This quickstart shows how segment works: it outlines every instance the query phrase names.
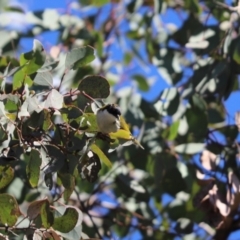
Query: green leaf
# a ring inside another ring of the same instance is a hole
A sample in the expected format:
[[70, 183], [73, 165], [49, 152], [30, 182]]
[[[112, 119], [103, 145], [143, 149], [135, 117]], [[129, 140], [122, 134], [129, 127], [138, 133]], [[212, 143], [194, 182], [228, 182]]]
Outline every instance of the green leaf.
[[96, 115], [93, 113], [84, 113], [84, 115], [82, 115], [79, 119], [79, 129], [81, 129], [81, 131], [92, 132], [97, 132], [99, 131], [96, 119]]
[[206, 111], [207, 107], [207, 105], [202, 96], [198, 94], [192, 94], [194, 95], [190, 98], [190, 102], [192, 106], [197, 108], [202, 111]]
[[15, 90], [21, 87], [23, 83], [25, 76], [24, 72], [21, 70], [19, 71], [14, 74], [13, 81], [13, 90]]
[[54, 221], [54, 217], [51, 208], [50, 210], [50, 205], [48, 201], [44, 201], [44, 202], [41, 207], [41, 217], [42, 223], [45, 228], [48, 228], [52, 226]]
[[19, 216], [22, 215], [19, 209], [18, 203], [14, 197], [8, 194], [4, 193], [5, 194], [0, 194], [0, 222], [4, 225], [12, 227], [16, 223]]
[[239, 41], [240, 37], [238, 35], [238, 41], [236, 41], [235, 45], [236, 43], [233, 54], [233, 58], [239, 65], [240, 63], [240, 45]]
[[192, 155], [200, 152], [204, 150], [205, 146], [205, 144], [203, 143], [189, 143], [185, 144], [181, 144], [175, 147], [175, 151], [182, 154], [185, 153], [183, 154], [188, 154]]
[[170, 169], [176, 167], [177, 161], [176, 157], [172, 154], [166, 151], [161, 151], [163, 152], [159, 153], [153, 163], [151, 169], [148, 163], [147, 170], [150, 173], [148, 174], [153, 174], [155, 179], [155, 182], [158, 183], [162, 182], [162, 180], [166, 172]]
[[6, 111], [15, 112], [18, 110], [18, 107], [16, 103], [15, 102], [8, 99], [6, 103], [5, 102], [5, 107]]
[[208, 120], [206, 112], [201, 110], [201, 109], [194, 107], [193, 107], [189, 109], [188, 108], [185, 114], [187, 120], [188, 128], [188, 132], [189, 136], [191, 134], [194, 139], [198, 141], [203, 139], [206, 135], [208, 130]]
[[48, 72], [54, 69], [58, 66], [59, 62], [60, 61], [56, 61], [50, 62], [46, 61], [42, 67], [38, 70], [38, 73]]
[[0, 143], [1, 143], [8, 139], [8, 132], [6, 132], [6, 130], [2, 127], [4, 126], [0, 125]]
[[92, 5], [94, 5], [98, 7], [100, 7], [110, 2], [110, 0], [91, 0], [90, 3], [91, 1]]
[[68, 173], [63, 173], [65, 174], [58, 173], [58, 177], [60, 178], [63, 185], [65, 189], [64, 192], [64, 199], [66, 203], [69, 199], [74, 189], [75, 185], [75, 180], [74, 176]]
[[8, 166], [0, 166], [0, 189], [1, 189], [7, 186], [12, 180], [14, 176], [14, 171], [12, 167]]
[[171, 141], [172, 141], [176, 138], [178, 134], [178, 130], [180, 122], [181, 121], [177, 121], [175, 122], [169, 127], [165, 129], [162, 133], [163, 138], [167, 139]]
[[25, 76], [23, 84], [25, 85], [26, 84], [29, 86], [27, 87], [31, 87], [33, 83], [32, 79], [28, 76]]
[[92, 144], [90, 148], [94, 153], [98, 155], [98, 157], [102, 160], [104, 164], [110, 168], [112, 167], [112, 164], [108, 158], [96, 144]]
[[40, 173], [41, 162], [42, 163], [39, 151], [32, 149], [31, 153], [30, 154], [30, 160], [29, 160], [26, 168], [26, 172], [28, 177], [29, 182], [33, 188], [38, 186], [39, 177]]
[[[73, 208], [77, 211], [78, 215], [77, 223], [76, 224], [72, 230], [66, 233], [61, 232], [61, 236], [65, 238], [70, 240], [81, 239], [82, 231], [82, 225], [83, 215], [79, 208], [75, 207], [70, 207]], [[63, 216], [63, 215], [68, 207], [68, 206], [63, 205], [61, 204], [60, 206], [54, 207], [55, 213], [55, 217], [59, 217]]]
[[190, 12], [200, 14], [201, 12], [201, 8], [199, 2], [196, 0], [186, 0], [184, 5], [187, 10], [188, 8]]
[[186, 184], [178, 168], [177, 167], [173, 167], [169, 169], [167, 169], [164, 173], [164, 175], [162, 180], [160, 183], [164, 191], [174, 196], [175, 195], [179, 192], [186, 190]]
[[67, 208], [63, 215], [64, 216], [59, 217], [54, 219], [54, 223], [52, 227], [56, 230], [61, 231], [59, 232], [67, 233], [71, 231], [76, 225], [78, 221], [78, 211], [77, 213], [76, 209], [70, 207], [68, 208]]
[[[45, 174], [50, 173], [56, 172], [61, 169], [64, 165], [65, 160], [65, 156], [61, 150], [57, 146], [53, 145], [45, 145], [45, 149], [47, 149], [47, 154], [50, 159], [49, 166], [44, 171]], [[43, 159], [43, 161], [47, 161], [45, 160]]]
[[45, 61], [46, 57], [46, 55], [43, 47], [40, 41], [34, 39], [33, 46], [33, 50], [29, 52], [20, 55], [20, 65], [23, 66], [22, 70], [24, 74], [29, 75], [36, 72], [36, 71], [42, 67]]
[[88, 46], [84, 47], [72, 49], [69, 53], [68, 51], [65, 62], [65, 67], [68, 69], [76, 69], [89, 63], [94, 60], [95, 56], [94, 55], [94, 48], [91, 47], [91, 46]]
[[20, 7], [18, 6], [8, 6], [4, 8], [5, 11], [14, 12], [22, 13], [25, 14], [24, 10]]
[[79, 83], [78, 89], [79, 91], [84, 92], [93, 98], [106, 98], [109, 96], [110, 92], [110, 86], [108, 82], [105, 78], [100, 76], [96, 76], [92, 75], [93, 76], [89, 76], [81, 80], [80, 85]]
[[132, 78], [137, 82], [138, 86], [138, 88], [142, 91], [147, 91], [149, 90], [149, 86], [147, 81], [146, 78], [141, 75], [134, 75]]
[[229, 126], [225, 126], [221, 128], [215, 129], [218, 131], [219, 131], [224, 134], [225, 137], [227, 141], [234, 142], [237, 137], [239, 133], [238, 128], [236, 125], [227, 125]]
[[103, 53], [104, 45], [104, 36], [101, 32], [97, 31], [95, 33], [96, 43], [95, 47], [97, 51], [97, 56], [101, 58], [102, 57], [104, 56], [104, 51]]

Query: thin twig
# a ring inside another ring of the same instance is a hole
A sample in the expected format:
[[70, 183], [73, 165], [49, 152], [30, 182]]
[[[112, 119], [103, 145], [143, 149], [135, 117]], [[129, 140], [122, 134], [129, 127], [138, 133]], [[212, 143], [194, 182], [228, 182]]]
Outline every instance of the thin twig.
[[81, 201], [78, 191], [75, 189], [74, 192], [75, 192], [80, 205], [80, 207], [83, 211], [85, 213], [88, 215], [90, 219], [97, 234], [100, 239], [102, 239], [102, 237], [98, 229], [98, 228], [95, 223], [91, 215], [92, 214], [89, 214], [88, 210], [85, 206], [83, 201]]

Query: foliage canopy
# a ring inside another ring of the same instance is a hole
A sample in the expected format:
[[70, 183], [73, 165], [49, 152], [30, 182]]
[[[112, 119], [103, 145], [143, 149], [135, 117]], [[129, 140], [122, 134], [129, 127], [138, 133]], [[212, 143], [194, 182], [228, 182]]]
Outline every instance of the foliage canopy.
[[[81, 1], [73, 3], [63, 12], [53, 9], [33, 12], [25, 11], [19, 6], [12, 6], [6, 1], [0, 1], [1, 35], [0, 78], [1, 82], [0, 109], [0, 239], [87, 239], [95, 237], [109, 239], [120, 237], [147, 239], [226, 239], [239, 227], [240, 180], [239, 143], [240, 114], [236, 113], [236, 124], [225, 107], [225, 101], [235, 94], [239, 94], [240, 45], [239, 22], [240, 4], [233, 1], [232, 7], [221, 1], [198, 1], [194, 0], [180, 1]], [[124, 129], [106, 135], [99, 133], [96, 117], [96, 106], [107, 103], [118, 103], [128, 124], [124, 123]], [[48, 31], [58, 31], [59, 37], [57, 44], [48, 47], [41, 38]], [[21, 42], [30, 36], [34, 45], [29, 52], [21, 53]], [[25, 19], [25, 29], [20, 30], [9, 20], [14, 15]], [[147, 101], [143, 96], [159, 87], [157, 97]], [[177, 23], [172, 23], [167, 16], [177, 17]], [[134, 146], [138, 139], [145, 149]]]

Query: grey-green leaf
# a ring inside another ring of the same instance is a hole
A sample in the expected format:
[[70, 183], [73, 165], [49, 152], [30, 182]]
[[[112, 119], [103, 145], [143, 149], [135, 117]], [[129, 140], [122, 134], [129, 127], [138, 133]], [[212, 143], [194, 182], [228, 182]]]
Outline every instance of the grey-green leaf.
[[190, 154], [190, 155], [195, 154], [200, 152], [204, 149], [205, 145], [204, 143], [189, 143], [185, 144], [181, 144], [175, 147], [175, 151], [179, 153]]
[[65, 67], [68, 69], [76, 69], [89, 63], [94, 60], [95, 56], [94, 55], [94, 48], [91, 47], [91, 46], [88, 46], [84, 47], [72, 49], [69, 53], [68, 51], [65, 62]]
[[52, 89], [52, 90], [49, 94], [47, 98], [45, 103], [45, 107], [48, 108], [61, 109], [63, 104], [63, 97], [56, 89]]
[[34, 83], [38, 85], [45, 86], [53, 87], [53, 81], [52, 76], [50, 72], [38, 72], [34, 79]]

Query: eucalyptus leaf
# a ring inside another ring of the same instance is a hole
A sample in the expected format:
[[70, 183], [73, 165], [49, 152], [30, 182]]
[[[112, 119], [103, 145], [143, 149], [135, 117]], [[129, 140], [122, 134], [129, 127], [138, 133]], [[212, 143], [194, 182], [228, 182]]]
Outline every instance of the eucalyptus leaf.
[[205, 144], [203, 143], [189, 143], [185, 144], [182, 144], [178, 145], [174, 148], [176, 152], [184, 154], [188, 154], [192, 155], [200, 152], [204, 150]]
[[62, 94], [59, 93], [56, 89], [52, 89], [50, 93], [49, 93], [47, 98], [45, 102], [45, 107], [48, 108], [61, 109], [63, 105], [63, 98]]
[[76, 225], [78, 221], [78, 212], [74, 209], [76, 208], [69, 208], [71, 207], [67, 208], [63, 215], [60, 217], [55, 218], [54, 221], [53, 228], [61, 232], [66, 233], [70, 232]]
[[34, 79], [34, 83], [38, 85], [44, 86], [53, 87], [53, 83], [52, 74], [51, 76], [50, 72], [38, 72], [35, 77]]
[[96, 144], [92, 144], [90, 148], [91, 148], [91, 149], [100, 159], [101, 160], [102, 160], [104, 164], [110, 168], [112, 167], [112, 163], [111, 162], [108, 158]]
[[94, 60], [95, 56], [94, 55], [94, 50], [92, 47], [88, 46], [84, 47], [72, 49], [69, 53], [68, 51], [65, 62], [65, 65], [67, 69], [76, 69], [89, 63]]
[[27, 165], [26, 170], [27, 175], [30, 183], [32, 187], [37, 187], [38, 185], [39, 178], [40, 174], [40, 167], [42, 163], [40, 156], [40, 154], [38, 150], [32, 149], [30, 156], [30, 158]]
[[92, 75], [93, 76], [89, 76], [81, 80], [80, 85], [79, 83], [78, 90], [81, 90], [79, 91], [84, 92], [93, 98], [106, 98], [109, 96], [110, 92], [110, 86], [108, 82], [105, 78], [100, 76], [96, 76]]
[[0, 189], [2, 189], [8, 185], [12, 180], [14, 177], [14, 169], [12, 167], [8, 166], [0, 166]]
[[16, 223], [18, 218], [21, 214], [18, 204], [15, 198], [9, 194], [3, 193], [4, 194], [0, 194], [0, 221], [3, 225], [7, 224], [5, 225], [12, 227]]

